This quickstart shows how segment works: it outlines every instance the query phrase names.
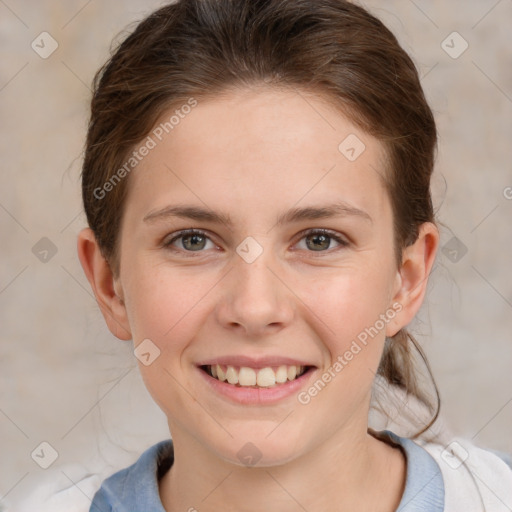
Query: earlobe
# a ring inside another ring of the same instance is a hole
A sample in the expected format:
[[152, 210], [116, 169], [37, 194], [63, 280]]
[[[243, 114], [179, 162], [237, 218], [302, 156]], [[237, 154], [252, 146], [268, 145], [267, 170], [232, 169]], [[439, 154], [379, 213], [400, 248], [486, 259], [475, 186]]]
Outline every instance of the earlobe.
[[417, 239], [414, 243], [403, 250], [402, 264], [397, 277], [398, 288], [392, 301], [401, 304], [401, 310], [387, 326], [386, 336], [390, 337], [395, 335], [401, 329], [410, 323], [419, 310], [423, 302], [427, 287], [429, 276], [434, 263], [439, 241], [439, 233], [435, 224], [428, 222], [420, 226]]
[[90, 228], [85, 228], [79, 233], [77, 243], [78, 254], [82, 267], [94, 293], [96, 299], [109, 329], [113, 335], [122, 340], [131, 340], [131, 335], [130, 328], [125, 307], [121, 284], [115, 281], [110, 266], [102, 254], [93, 232]]

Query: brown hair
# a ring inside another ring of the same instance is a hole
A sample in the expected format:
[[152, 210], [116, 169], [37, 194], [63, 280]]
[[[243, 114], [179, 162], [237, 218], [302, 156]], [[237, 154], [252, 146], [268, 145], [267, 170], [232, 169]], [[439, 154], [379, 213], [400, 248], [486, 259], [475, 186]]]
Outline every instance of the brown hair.
[[[417, 240], [419, 226], [425, 222], [435, 222], [430, 192], [430, 180], [433, 169], [437, 139], [434, 119], [423, 92], [415, 65], [390, 31], [378, 20], [361, 7], [343, 0], [181, 0], [161, 8], [142, 21], [120, 45], [108, 61], [96, 74], [82, 174], [82, 195], [88, 222], [115, 275], [119, 272], [119, 233], [129, 178], [119, 179], [105, 192], [104, 185], [125, 165], [130, 153], [151, 131], [162, 114], [170, 108], [221, 94], [231, 87], [252, 87], [260, 84], [308, 90], [326, 98], [363, 130], [379, 139], [386, 149], [388, 170], [384, 179], [392, 205], [397, 265], [401, 262], [402, 249]], [[420, 347], [403, 328], [396, 336], [387, 339], [378, 373], [430, 406], [434, 418], [417, 435], [427, 430], [435, 422], [441, 402], [435, 385], [436, 404], [432, 404], [418, 383], [408, 338], [422, 357], [431, 378], [430, 368]]]

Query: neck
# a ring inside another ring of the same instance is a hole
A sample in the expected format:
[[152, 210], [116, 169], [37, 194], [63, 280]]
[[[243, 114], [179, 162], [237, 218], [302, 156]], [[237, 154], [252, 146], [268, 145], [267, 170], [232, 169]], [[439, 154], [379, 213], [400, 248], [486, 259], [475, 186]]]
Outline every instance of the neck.
[[358, 438], [340, 429], [335, 436], [304, 455], [282, 465], [266, 467], [241, 467], [218, 458], [183, 432], [174, 433], [175, 459], [173, 466], [160, 482], [160, 492], [163, 505], [167, 512], [186, 511], [216, 512], [220, 510], [290, 512], [302, 509], [311, 512], [357, 511], [390, 512], [396, 510], [403, 492], [405, 480], [405, 459], [400, 450], [374, 438], [365, 431]]

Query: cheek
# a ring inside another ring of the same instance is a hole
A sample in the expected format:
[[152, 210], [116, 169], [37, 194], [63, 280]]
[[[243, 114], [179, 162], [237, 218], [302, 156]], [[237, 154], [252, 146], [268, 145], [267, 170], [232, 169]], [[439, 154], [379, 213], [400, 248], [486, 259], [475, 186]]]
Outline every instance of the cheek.
[[[390, 280], [385, 272], [371, 272], [353, 268], [345, 274], [339, 273], [330, 279], [315, 280], [318, 286], [316, 292], [310, 291], [305, 303], [311, 304], [316, 317], [316, 333], [321, 335], [321, 342], [326, 350], [325, 366], [319, 374], [316, 381], [298, 397], [300, 404], [313, 404], [311, 411], [318, 411], [318, 417], [322, 417], [322, 410], [326, 407], [332, 410], [332, 404], [336, 404], [336, 413], [333, 413], [334, 423], [341, 421], [360, 408], [369, 398], [374, 380], [381, 357], [384, 343], [386, 326], [395, 314], [389, 303], [390, 291]], [[323, 397], [316, 400], [317, 395]]]
[[130, 299], [127, 303], [127, 310], [135, 342], [149, 337], [162, 349], [172, 347], [173, 351], [179, 347], [180, 340], [185, 338], [185, 331], [192, 329], [198, 323], [193, 320], [202, 314], [200, 306], [206, 303], [205, 299], [209, 291], [216, 282], [213, 276], [208, 277], [207, 275], [197, 276], [188, 275], [187, 271], [183, 269], [177, 270], [164, 265], [147, 265], [134, 266], [130, 278], [129, 294]]
[[138, 266], [134, 264], [131, 269], [127, 308], [135, 346], [148, 338], [159, 350], [158, 356], [148, 366], [139, 361], [139, 370], [147, 388], [154, 400], [170, 418], [175, 411], [183, 411], [190, 407], [187, 393], [183, 394], [182, 386], [187, 387], [189, 374], [184, 370], [183, 358], [189, 345], [196, 335], [208, 312], [204, 309], [208, 307], [207, 294], [212, 285], [207, 277], [194, 279], [185, 271], [173, 269], [163, 264], [157, 265], [147, 264]]
[[[304, 287], [305, 304], [309, 305], [320, 323], [324, 325], [323, 331], [326, 335], [324, 340], [333, 358], [347, 350], [353, 340], [359, 338], [364, 340], [364, 333], [370, 330], [373, 337], [384, 336], [384, 332], [380, 315], [384, 314], [389, 306], [390, 288], [389, 279], [385, 279], [386, 273], [377, 271], [371, 272], [367, 266], [366, 269], [349, 269], [334, 274], [317, 277], [309, 285]], [[375, 336], [375, 325], [379, 333]]]

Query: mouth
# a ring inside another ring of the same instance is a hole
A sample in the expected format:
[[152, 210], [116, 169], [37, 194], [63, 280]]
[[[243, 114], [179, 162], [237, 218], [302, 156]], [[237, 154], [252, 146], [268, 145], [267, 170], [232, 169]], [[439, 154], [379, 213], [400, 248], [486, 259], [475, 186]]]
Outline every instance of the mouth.
[[215, 364], [210, 365], [203, 365], [198, 367], [210, 377], [216, 380], [238, 388], [269, 389], [283, 386], [298, 379], [315, 368], [312, 366], [290, 365], [268, 366], [261, 368], [254, 368], [246, 366], [238, 366]]

